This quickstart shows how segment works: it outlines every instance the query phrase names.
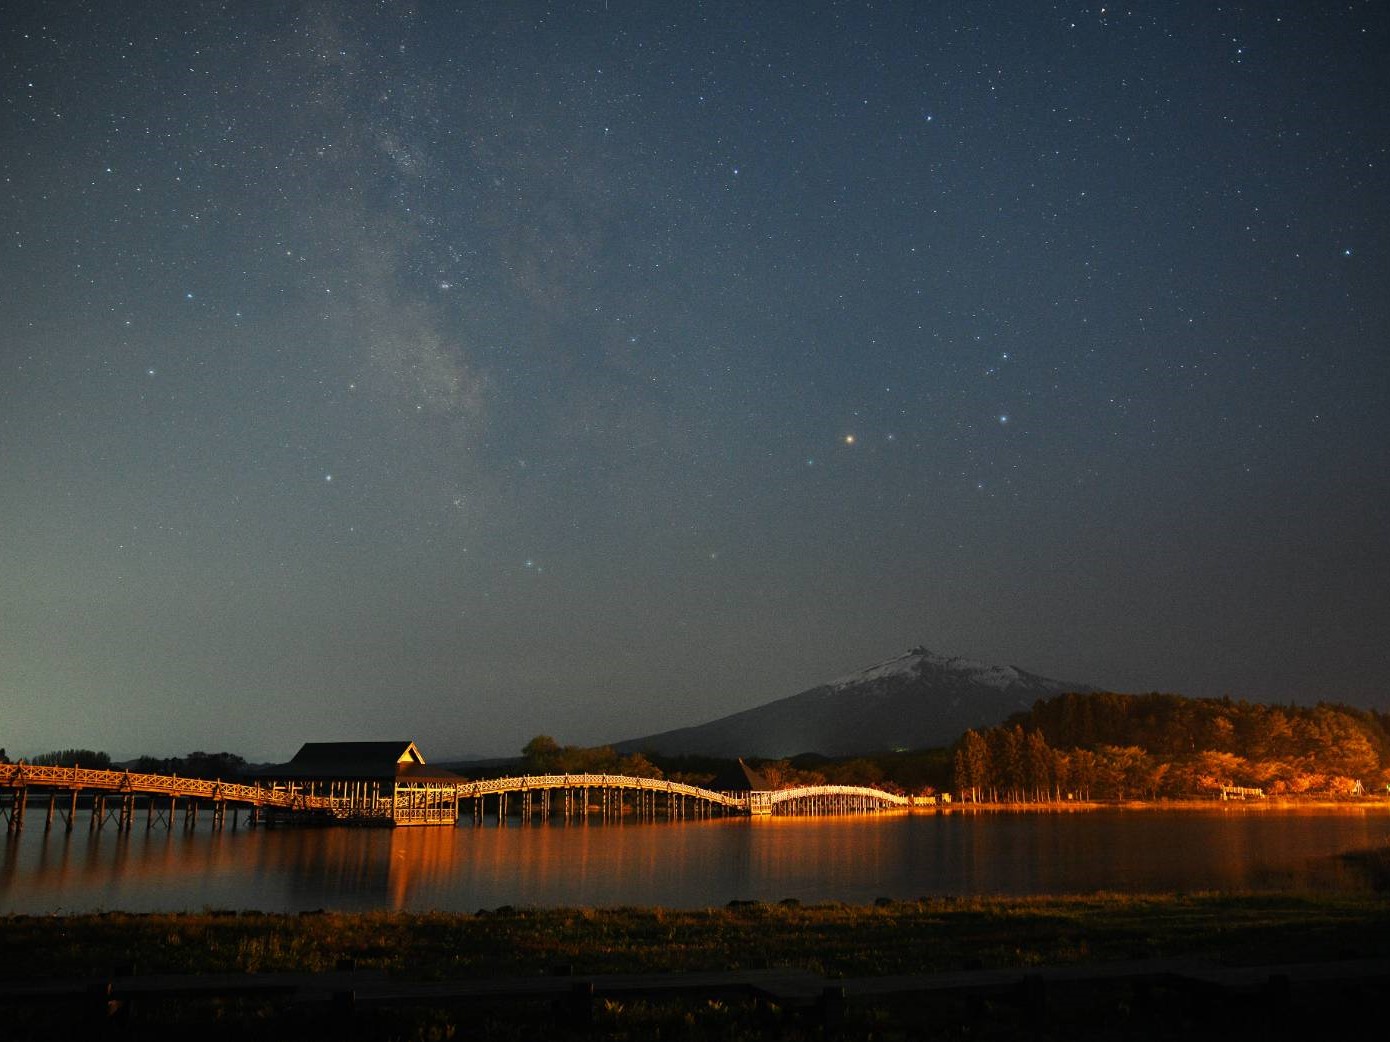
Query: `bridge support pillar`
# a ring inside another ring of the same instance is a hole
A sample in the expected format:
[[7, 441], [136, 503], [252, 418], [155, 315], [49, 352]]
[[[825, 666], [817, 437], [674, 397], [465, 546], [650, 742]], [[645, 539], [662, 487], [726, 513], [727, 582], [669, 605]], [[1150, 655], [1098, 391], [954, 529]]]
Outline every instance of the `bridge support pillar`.
[[27, 801], [27, 788], [22, 786], [12, 790], [12, 804], [7, 827], [9, 832], [16, 833], [21, 832], [24, 821], [24, 812]]

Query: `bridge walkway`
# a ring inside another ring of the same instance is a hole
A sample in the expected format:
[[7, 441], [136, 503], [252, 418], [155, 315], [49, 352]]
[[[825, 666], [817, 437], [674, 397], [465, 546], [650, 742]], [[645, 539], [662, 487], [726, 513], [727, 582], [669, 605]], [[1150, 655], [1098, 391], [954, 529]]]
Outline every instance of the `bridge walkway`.
[[145, 810], [146, 826], [172, 828], [182, 800], [185, 827], [196, 824], [200, 806], [211, 810], [214, 827], [223, 827], [228, 809], [249, 811], [251, 825], [272, 818], [291, 823], [315, 819], [328, 822], [399, 824], [457, 824], [465, 806], [474, 825], [489, 820], [587, 820], [596, 813], [606, 822], [625, 818], [678, 821], [723, 815], [824, 814], [864, 813], [935, 805], [934, 799], [896, 794], [869, 787], [824, 785], [763, 792], [722, 792], [671, 780], [607, 774], [522, 775], [422, 787], [400, 785], [390, 797], [363, 799], [353, 786], [343, 786], [340, 794], [314, 795], [291, 783], [244, 783], [102, 769], [21, 764], [0, 764], [0, 810], [11, 832], [22, 829], [32, 797], [46, 795], [45, 830], [59, 821], [71, 832], [79, 815], [79, 795], [90, 808], [90, 829], [99, 829], [113, 822], [120, 831], [133, 828], [138, 805]]

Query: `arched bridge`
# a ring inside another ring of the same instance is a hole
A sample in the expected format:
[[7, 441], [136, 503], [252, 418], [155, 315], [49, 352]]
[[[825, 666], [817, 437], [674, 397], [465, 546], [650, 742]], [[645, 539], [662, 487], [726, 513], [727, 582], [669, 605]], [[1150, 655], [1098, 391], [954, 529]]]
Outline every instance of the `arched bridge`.
[[867, 813], [892, 809], [935, 806], [935, 798], [905, 796], [870, 787], [822, 785], [761, 792], [722, 792], [671, 780], [604, 774], [523, 775], [481, 780], [399, 784], [386, 795], [349, 781], [310, 788], [286, 782], [238, 783], [112, 770], [0, 763], [0, 790], [9, 796], [0, 805], [10, 831], [20, 830], [34, 796], [43, 801], [46, 829], [59, 820], [71, 831], [79, 815], [79, 796], [90, 811], [90, 829], [104, 828], [108, 822], [129, 831], [141, 809], [148, 829], [157, 823], [171, 828], [182, 802], [185, 827], [196, 823], [200, 806], [211, 813], [214, 827], [222, 827], [230, 807], [234, 827], [240, 810], [249, 812], [250, 823], [324, 821], [389, 824], [453, 824], [468, 817], [477, 825], [489, 820], [588, 820], [596, 814], [604, 821], [637, 820], [679, 820], [735, 815]]

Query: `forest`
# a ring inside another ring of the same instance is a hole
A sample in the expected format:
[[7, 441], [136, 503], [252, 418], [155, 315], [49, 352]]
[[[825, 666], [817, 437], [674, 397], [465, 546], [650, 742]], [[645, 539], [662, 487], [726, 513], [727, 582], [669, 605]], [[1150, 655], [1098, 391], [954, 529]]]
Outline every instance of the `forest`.
[[1092, 693], [1063, 695], [1042, 701], [998, 726], [964, 733], [953, 750], [953, 787], [961, 799], [982, 802], [1028, 802], [1061, 800], [1211, 797], [1230, 787], [1257, 789], [1267, 795], [1347, 796], [1363, 792], [1385, 792], [1390, 778], [1390, 715], [1339, 705], [1279, 706], [1224, 699], [1195, 699], [1169, 694], [1132, 695]]

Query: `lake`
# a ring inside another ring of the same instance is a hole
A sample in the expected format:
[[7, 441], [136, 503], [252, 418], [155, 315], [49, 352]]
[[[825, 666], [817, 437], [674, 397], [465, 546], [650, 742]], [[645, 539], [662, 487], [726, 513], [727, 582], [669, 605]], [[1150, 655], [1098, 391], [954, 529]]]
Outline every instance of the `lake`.
[[1339, 852], [1385, 844], [1390, 836], [1390, 807], [1284, 809], [1231, 805], [1205, 810], [1109, 809], [1073, 812], [904, 814], [609, 824], [564, 824], [402, 829], [304, 828], [146, 829], [46, 832], [32, 820], [21, 834], [7, 837], [0, 862], [0, 913], [232, 909], [289, 912], [312, 909], [473, 911], [500, 906], [592, 906], [657, 905], [674, 908], [718, 907], [733, 899], [868, 902], [882, 896], [902, 899], [941, 895], [1359, 887], [1360, 879], [1334, 859]]

